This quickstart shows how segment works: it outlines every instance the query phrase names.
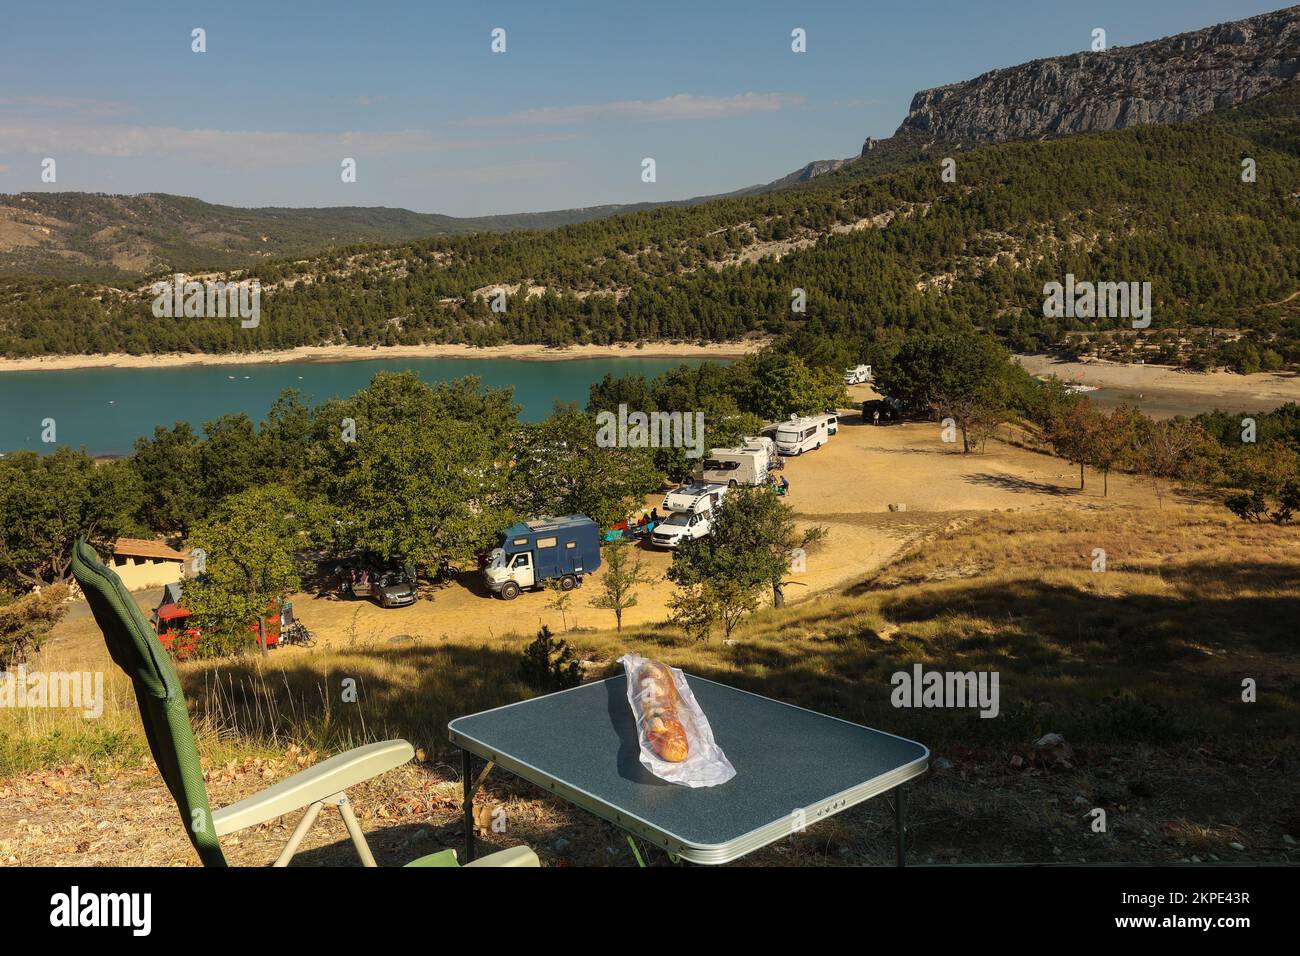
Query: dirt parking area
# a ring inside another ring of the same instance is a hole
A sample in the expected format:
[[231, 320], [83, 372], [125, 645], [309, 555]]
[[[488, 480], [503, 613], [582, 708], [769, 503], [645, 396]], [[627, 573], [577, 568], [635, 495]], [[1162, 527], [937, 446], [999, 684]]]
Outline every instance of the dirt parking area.
[[[1078, 492], [1078, 470], [1061, 460], [990, 439], [984, 452], [962, 455], [959, 444], [943, 442], [938, 423], [916, 423], [876, 426], [863, 423], [859, 411], [846, 409], [839, 432], [825, 447], [788, 460], [784, 472], [790, 483], [789, 502], [802, 526], [821, 525], [829, 532], [823, 545], [807, 554], [804, 571], [793, 574], [786, 598], [792, 602], [854, 582], [882, 565], [915, 537], [955, 528], [977, 512], [1101, 504], [1100, 482], [1090, 476], [1087, 492]], [[589, 606], [599, 591], [599, 570], [576, 591], [564, 616], [549, 606], [555, 595], [545, 591], [526, 592], [510, 603], [489, 595], [477, 573], [463, 573], [458, 581], [441, 587], [426, 586], [417, 605], [385, 610], [367, 601], [346, 601], [333, 596], [293, 595], [296, 613], [317, 636], [321, 645], [345, 646], [350, 642], [402, 642], [410, 636], [458, 638], [532, 632], [545, 623], [557, 632], [578, 628], [609, 628], [615, 623], [612, 612]], [[624, 624], [637, 625], [665, 620], [673, 585], [664, 578], [672, 553], [640, 545], [636, 548], [654, 583], [638, 588], [638, 604], [625, 612]], [[1127, 477], [1111, 475], [1109, 501], [1116, 504], [1154, 502], [1150, 487]], [[876, 395], [868, 386], [849, 390], [856, 402]], [[646, 497], [646, 508], [662, 505], [662, 494]]]

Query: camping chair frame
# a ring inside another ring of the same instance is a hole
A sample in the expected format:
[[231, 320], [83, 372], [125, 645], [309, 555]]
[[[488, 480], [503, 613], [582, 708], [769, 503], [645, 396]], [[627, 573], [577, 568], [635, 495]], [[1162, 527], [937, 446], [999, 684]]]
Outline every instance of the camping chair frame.
[[[347, 789], [407, 763], [414, 757], [414, 747], [405, 740], [397, 739], [368, 744], [327, 759], [238, 802], [215, 811], [211, 810], [186, 704], [175, 666], [116, 574], [102, 563], [83, 538], [74, 546], [71, 565], [114, 661], [132, 680], [146, 736], [158, 768], [177, 805], [190, 840], [205, 866], [226, 866], [218, 838], [274, 820], [297, 810], [305, 811], [273, 866], [287, 866], [326, 805], [337, 808], [364, 867], [377, 865], [347, 795]], [[527, 846], [518, 846], [466, 864], [478, 866], [539, 866], [537, 857]], [[408, 866], [458, 867], [455, 850], [444, 850], [412, 861]]]

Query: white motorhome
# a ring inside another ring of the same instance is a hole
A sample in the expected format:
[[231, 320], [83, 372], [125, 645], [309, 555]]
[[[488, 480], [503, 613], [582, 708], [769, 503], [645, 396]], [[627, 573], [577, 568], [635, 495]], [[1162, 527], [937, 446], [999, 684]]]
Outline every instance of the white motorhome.
[[662, 507], [669, 512], [698, 513], [709, 511], [722, 500], [728, 489], [728, 485], [719, 483], [693, 483], [673, 489], [665, 496]]
[[712, 531], [713, 510], [722, 500], [728, 489], [728, 485], [717, 483], [696, 483], [679, 487], [667, 493], [662, 506], [671, 513], [656, 525], [650, 537], [650, 543], [656, 547], [675, 548], [683, 541], [703, 537]]
[[777, 451], [784, 456], [796, 456], [813, 449], [819, 448], [827, 442], [831, 433], [828, 428], [828, 420], [834, 416], [822, 415], [793, 419], [780, 423], [775, 427], [774, 440]]
[[722, 484], [732, 487], [739, 485], [758, 486], [767, 484], [770, 458], [769, 448], [770, 442], [764, 438], [763, 444], [746, 444], [736, 448], [715, 448], [700, 464], [699, 477], [703, 482]]
[[844, 384], [848, 385], [865, 384], [873, 381], [873, 374], [871, 365], [859, 365], [846, 369], [844, 377]]

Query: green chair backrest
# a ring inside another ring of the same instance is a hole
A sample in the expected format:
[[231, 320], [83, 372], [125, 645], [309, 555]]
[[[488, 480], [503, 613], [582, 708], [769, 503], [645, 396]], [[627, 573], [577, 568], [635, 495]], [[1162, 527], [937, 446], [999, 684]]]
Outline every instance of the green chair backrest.
[[83, 591], [113, 659], [133, 682], [144, 730], [158, 768], [179, 809], [187, 833], [205, 866], [227, 865], [215, 833], [205, 783], [182, 689], [174, 664], [117, 575], [100, 561], [94, 550], [82, 539], [74, 545], [71, 570]]

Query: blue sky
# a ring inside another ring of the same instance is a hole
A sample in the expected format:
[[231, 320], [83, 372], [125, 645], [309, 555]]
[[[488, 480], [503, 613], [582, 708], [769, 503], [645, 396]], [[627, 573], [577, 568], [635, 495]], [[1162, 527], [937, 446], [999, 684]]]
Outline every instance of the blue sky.
[[[1088, 48], [1093, 27], [1102, 27], [1115, 47], [1280, 8], [1247, 0], [1096, 0], [1084, 4], [1034, 0], [871, 2], [550, 2], [504, 3], [382, 2], [68, 2], [9, 3], [0, 18], [0, 192], [63, 190], [178, 193], [241, 206], [385, 205], [464, 216], [691, 197], [770, 181], [813, 160], [855, 155], [865, 137], [892, 135], [917, 90], [969, 78], [986, 70]], [[339, 164], [347, 156], [357, 160], [357, 182], [342, 183]], [[790, 34], [796, 26], [807, 30], [807, 53], [792, 53]], [[57, 184], [40, 182], [42, 158], [57, 160]], [[191, 52], [191, 29], [206, 29], [207, 53]], [[657, 182], [641, 182], [642, 158], [656, 160]], [[490, 32], [506, 30], [506, 53], [492, 53]]]

